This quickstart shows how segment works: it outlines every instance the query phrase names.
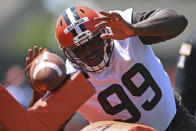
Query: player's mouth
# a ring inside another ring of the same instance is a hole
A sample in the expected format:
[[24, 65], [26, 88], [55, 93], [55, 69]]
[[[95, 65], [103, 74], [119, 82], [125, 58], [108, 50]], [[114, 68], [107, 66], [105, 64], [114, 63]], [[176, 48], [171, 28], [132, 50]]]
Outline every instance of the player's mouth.
[[86, 64], [90, 66], [96, 66], [101, 63], [102, 60], [100, 56], [97, 56], [96, 54], [92, 56], [87, 59], [86, 60], [87, 63]]

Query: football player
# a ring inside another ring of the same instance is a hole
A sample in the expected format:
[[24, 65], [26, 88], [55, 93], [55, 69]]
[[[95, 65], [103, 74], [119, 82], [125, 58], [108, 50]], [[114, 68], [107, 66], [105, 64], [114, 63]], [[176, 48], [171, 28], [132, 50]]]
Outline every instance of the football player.
[[184, 105], [184, 107], [185, 105], [192, 115], [196, 116], [195, 112], [196, 110], [196, 104], [194, 100], [196, 99], [196, 95], [195, 94], [196, 90], [195, 85], [196, 87], [196, 82], [194, 78], [195, 78], [196, 72], [195, 68], [196, 66], [195, 57], [196, 59], [196, 31], [194, 31], [189, 37], [186, 42], [182, 43], [180, 48], [179, 53], [177, 60], [176, 71], [175, 78], [176, 76], [175, 84], [175, 88], [178, 93], [182, 96], [182, 100]]
[[[169, 78], [164, 69], [160, 61], [155, 55], [150, 45], [168, 40], [177, 36], [184, 30], [188, 23], [185, 17], [170, 9], [157, 9], [146, 12], [137, 12], [130, 8], [124, 11], [113, 11], [109, 12], [101, 11], [98, 14], [95, 10], [85, 6], [74, 6], [65, 10], [59, 17], [56, 24], [56, 37], [59, 43], [60, 48], [62, 49], [67, 59], [66, 63], [67, 73], [72, 73], [79, 70], [82, 70], [87, 72], [89, 76], [89, 80], [96, 89], [96, 92], [78, 111], [87, 119], [92, 122], [107, 120], [112, 120], [133, 123], [143, 124], [154, 128], [160, 131], [169, 130], [175, 130], [179, 124], [174, 121], [177, 119], [178, 109], [177, 111], [173, 92]], [[195, 126], [190, 126], [185, 129], [190, 131], [196, 129]]]

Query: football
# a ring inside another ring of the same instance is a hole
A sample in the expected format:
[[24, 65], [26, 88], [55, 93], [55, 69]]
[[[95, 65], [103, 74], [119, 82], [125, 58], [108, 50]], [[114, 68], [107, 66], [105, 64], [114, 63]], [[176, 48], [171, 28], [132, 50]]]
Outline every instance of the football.
[[32, 84], [43, 91], [50, 90], [48, 91], [52, 91], [59, 87], [64, 81], [66, 76], [66, 71], [65, 62], [61, 57], [54, 53], [47, 51], [45, 51], [41, 53], [36, 57], [32, 63], [31, 67], [30, 68], [30, 77]]

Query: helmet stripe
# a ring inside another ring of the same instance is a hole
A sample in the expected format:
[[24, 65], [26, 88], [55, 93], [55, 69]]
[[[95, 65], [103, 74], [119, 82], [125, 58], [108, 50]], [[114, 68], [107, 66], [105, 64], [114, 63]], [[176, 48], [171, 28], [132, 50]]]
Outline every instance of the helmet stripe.
[[[76, 6], [74, 6], [70, 8], [73, 13], [74, 17], [75, 17], [76, 21], [80, 19], [80, 17], [75, 7]], [[81, 28], [82, 32], [86, 31], [86, 28], [84, 24], [80, 24], [79, 27]]]
[[[66, 10], [64, 10], [62, 14], [66, 23], [68, 26], [71, 25], [71, 22], [67, 14]], [[75, 29], [72, 29], [71, 32], [74, 37], [78, 35]]]
[[78, 25], [77, 26], [77, 21], [74, 16], [74, 13], [76, 12], [72, 12], [70, 8], [69, 7], [66, 11], [66, 12], [68, 16], [68, 18], [69, 18], [71, 23], [70, 28], [74, 28], [76, 30], [77, 34], [81, 34], [82, 32], [82, 31]]

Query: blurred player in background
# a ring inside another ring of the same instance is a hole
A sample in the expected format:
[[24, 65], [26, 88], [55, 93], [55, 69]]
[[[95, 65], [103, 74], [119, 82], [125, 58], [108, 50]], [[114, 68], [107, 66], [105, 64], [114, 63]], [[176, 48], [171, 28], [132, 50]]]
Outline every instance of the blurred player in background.
[[196, 97], [195, 93], [196, 91], [196, 79], [195, 81], [196, 75], [196, 68], [195, 70], [196, 64], [196, 31], [194, 31], [189, 37], [185, 43], [182, 43], [181, 48], [180, 46], [179, 54], [177, 60], [176, 71], [175, 76], [175, 88], [178, 93], [182, 96], [182, 101], [183, 103], [187, 108], [192, 115], [196, 116], [195, 112], [196, 110], [196, 101], [195, 103]]
[[[107, 120], [112, 120], [133, 123], [143, 124], [154, 128], [160, 131], [169, 130], [187, 130], [191, 131], [196, 129], [195, 124], [189, 123], [188, 119], [186, 120], [189, 124], [184, 123], [184, 121], [178, 121], [180, 118], [181, 109], [176, 107], [174, 96], [169, 77], [166, 73], [159, 59], [154, 54], [150, 45], [168, 40], [177, 36], [184, 30], [187, 25], [187, 21], [185, 17], [170, 9], [157, 9], [146, 12], [136, 12], [131, 8], [124, 11], [114, 11], [110, 12], [100, 11], [101, 16], [94, 10], [88, 7], [82, 6], [73, 6], [73, 7], [66, 9], [59, 17], [56, 24], [56, 37], [59, 43], [60, 47], [63, 51], [67, 59], [66, 63], [67, 73], [72, 73], [79, 70], [86, 71], [89, 76], [89, 80], [96, 89], [96, 94], [91, 97], [78, 111], [88, 120], [92, 122]], [[27, 58], [27, 63], [33, 59], [32, 51], [31, 49], [30, 57]], [[34, 51], [34, 55], [37, 55], [38, 51]]]
[[[28, 108], [32, 94], [32, 90], [29, 85], [25, 84], [25, 74], [22, 74], [7, 87], [6, 88], [11, 95], [21, 104], [22, 104], [23, 107]], [[16, 78], [16, 75], [20, 73], [23, 69], [21, 66], [17, 65], [13, 65], [9, 67], [6, 73], [5, 78], [6, 83], [10, 82], [15, 76]]]

